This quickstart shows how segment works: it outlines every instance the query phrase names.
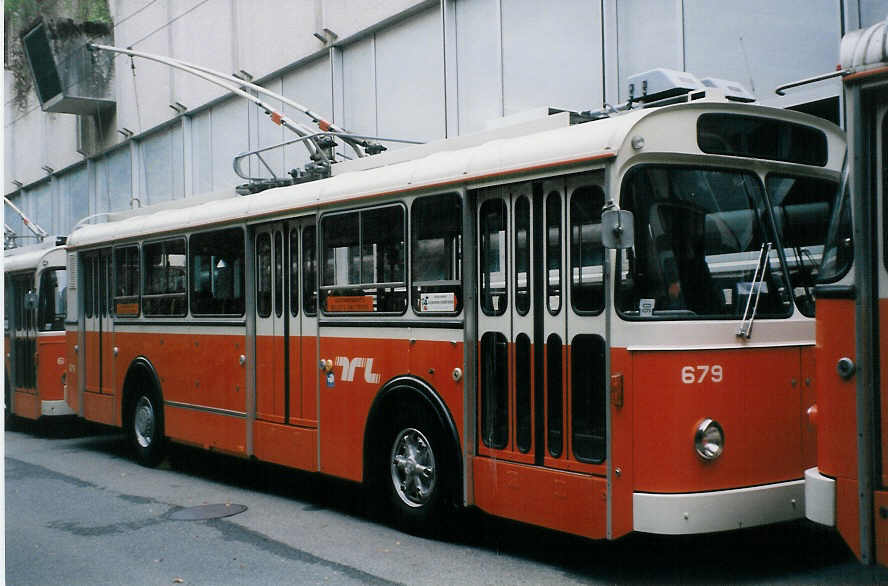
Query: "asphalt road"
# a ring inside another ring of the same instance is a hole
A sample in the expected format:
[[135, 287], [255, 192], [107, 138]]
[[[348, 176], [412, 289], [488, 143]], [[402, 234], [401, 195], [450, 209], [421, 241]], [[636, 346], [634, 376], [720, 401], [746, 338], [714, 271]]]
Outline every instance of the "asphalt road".
[[[5, 432], [5, 575], [7, 584], [293, 584], [405, 583], [410, 584], [550, 584], [634, 582], [769, 583], [888, 582], [888, 571], [859, 565], [834, 533], [803, 521], [708, 536], [678, 537], [635, 535], [613, 542], [595, 542], [468, 512], [458, 518], [449, 536], [432, 540], [400, 533], [370, 511], [360, 487], [326, 478], [174, 446], [168, 459], [156, 470], [134, 464], [122, 435], [78, 424], [48, 433], [33, 424]], [[205, 520], [176, 520], [185, 508], [209, 504], [246, 506], [247, 510], [234, 516]]]

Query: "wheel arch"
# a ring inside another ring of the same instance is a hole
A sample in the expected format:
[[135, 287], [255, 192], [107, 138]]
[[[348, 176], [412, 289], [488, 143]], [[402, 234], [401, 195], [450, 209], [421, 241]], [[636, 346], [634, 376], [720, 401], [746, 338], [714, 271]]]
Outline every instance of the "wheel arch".
[[458, 431], [451, 413], [441, 397], [429, 383], [417, 377], [405, 375], [394, 378], [385, 383], [372, 402], [365, 427], [363, 442], [363, 474], [364, 482], [373, 482], [377, 453], [374, 443], [390, 420], [391, 410], [403, 402], [415, 402], [430, 410], [435, 416], [445, 435], [449, 438], [451, 443], [450, 450], [457, 476], [453, 484], [455, 503], [463, 503], [463, 466], [462, 449]]
[[147, 383], [156, 392], [161, 404], [158, 407], [162, 409], [163, 405], [163, 395], [160, 380], [156, 370], [150, 360], [143, 356], [138, 356], [133, 360], [128, 368], [124, 378], [122, 399], [121, 404], [121, 423], [125, 429], [128, 425], [128, 418], [131, 411], [131, 404], [135, 397], [140, 387], [140, 383]]

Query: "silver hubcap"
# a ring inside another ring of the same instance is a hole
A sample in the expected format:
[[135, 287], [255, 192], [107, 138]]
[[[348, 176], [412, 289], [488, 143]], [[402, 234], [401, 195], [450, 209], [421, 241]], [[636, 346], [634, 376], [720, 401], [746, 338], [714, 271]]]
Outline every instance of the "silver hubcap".
[[418, 429], [408, 428], [401, 431], [396, 437], [391, 454], [391, 478], [396, 492], [402, 501], [410, 507], [419, 507], [426, 504], [432, 496], [436, 482], [436, 475], [435, 458], [428, 439]]
[[155, 416], [153, 406], [148, 397], [143, 395], [138, 400], [134, 414], [134, 427], [136, 442], [143, 448], [147, 448], [152, 444], [155, 428]]

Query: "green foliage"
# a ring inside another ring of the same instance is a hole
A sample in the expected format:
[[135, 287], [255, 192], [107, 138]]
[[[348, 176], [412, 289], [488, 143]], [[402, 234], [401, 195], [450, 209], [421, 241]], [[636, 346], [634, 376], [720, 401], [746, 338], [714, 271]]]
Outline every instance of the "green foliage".
[[4, 0], [4, 66], [13, 73], [12, 98], [21, 111], [27, 109], [32, 80], [21, 41], [21, 35], [35, 25], [40, 18], [48, 22], [56, 22], [62, 25], [56, 27], [59, 33], [78, 31], [112, 30], [112, 21], [107, 0]]
[[25, 26], [39, 16], [48, 15], [71, 18], [76, 21], [86, 21], [110, 24], [111, 18], [107, 0], [4, 0], [4, 16], [7, 21], [16, 20], [20, 26]]

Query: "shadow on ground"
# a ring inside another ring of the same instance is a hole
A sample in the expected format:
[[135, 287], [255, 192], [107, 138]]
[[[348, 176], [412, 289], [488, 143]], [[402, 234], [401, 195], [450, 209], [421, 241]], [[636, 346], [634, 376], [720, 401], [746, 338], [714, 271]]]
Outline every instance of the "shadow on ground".
[[[553, 571], [565, 573], [581, 580], [612, 582], [688, 582], [711, 583], [738, 582], [888, 582], [888, 571], [859, 565], [835, 531], [803, 520], [775, 525], [714, 534], [689, 536], [660, 536], [633, 534], [612, 542], [594, 541], [492, 517], [475, 510], [468, 510], [457, 514], [442, 539], [455, 545], [476, 548], [553, 566]], [[205, 451], [185, 446], [170, 445], [167, 458], [159, 466], [185, 475], [284, 497], [296, 501], [307, 510], [327, 509], [365, 520], [388, 523], [386, 515], [359, 485], [341, 480]], [[65, 428], [50, 429], [38, 423], [17, 422], [15, 430], [44, 437], [75, 439], [76, 447], [122, 458], [130, 457], [129, 445], [119, 431], [72, 420]]]

